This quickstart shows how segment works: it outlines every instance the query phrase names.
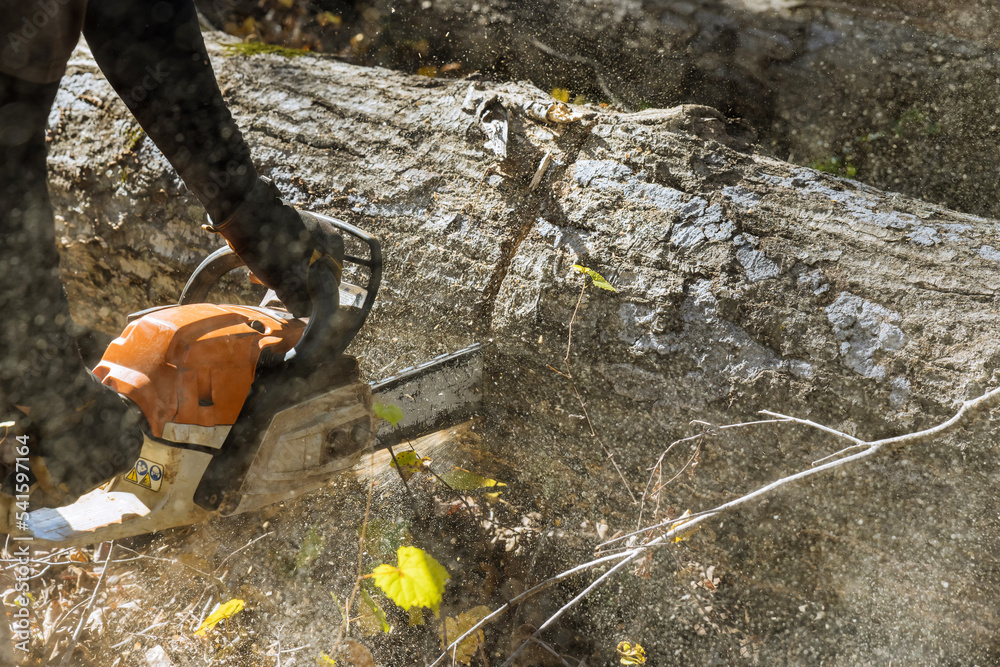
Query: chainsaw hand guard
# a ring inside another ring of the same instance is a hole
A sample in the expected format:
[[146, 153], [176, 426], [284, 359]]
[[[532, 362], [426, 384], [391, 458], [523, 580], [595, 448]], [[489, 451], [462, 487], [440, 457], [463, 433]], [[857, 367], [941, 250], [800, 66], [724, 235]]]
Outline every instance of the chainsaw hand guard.
[[[378, 240], [353, 225], [329, 216], [304, 211], [303, 216], [312, 216], [321, 224], [329, 224], [354, 239], [367, 250], [368, 258], [347, 253], [345, 257], [345, 278], [353, 265], [358, 274], [368, 271], [367, 281], [361, 285], [342, 283], [339, 287], [330, 269], [320, 262], [314, 263], [310, 268], [308, 281], [313, 308], [306, 330], [293, 350], [286, 353], [282, 360], [286, 362], [309, 363], [319, 355], [324, 357], [341, 355], [365, 323], [373, 305], [381, 282], [382, 272], [382, 255]], [[226, 246], [212, 253], [198, 266], [183, 289], [178, 304], [185, 305], [205, 302], [210, 292], [227, 273], [245, 264], [232, 249]], [[268, 364], [276, 361], [265, 358], [261, 363]], [[270, 291], [261, 306], [270, 301]], [[148, 310], [135, 315], [147, 314]]]

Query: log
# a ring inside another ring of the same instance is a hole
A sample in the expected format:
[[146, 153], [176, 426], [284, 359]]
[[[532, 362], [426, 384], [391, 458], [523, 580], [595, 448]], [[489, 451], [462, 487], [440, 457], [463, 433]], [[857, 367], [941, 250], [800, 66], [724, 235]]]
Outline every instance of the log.
[[[322, 31], [328, 40], [320, 46], [348, 54], [360, 63], [414, 72], [420, 67], [460, 64], [461, 72], [480, 71], [491, 80], [525, 80], [547, 91], [559, 87], [593, 101], [618, 102], [631, 109], [692, 103], [712, 106], [728, 116], [746, 119], [761, 135], [761, 149], [778, 158], [855, 177], [863, 182], [976, 214], [1000, 218], [998, 171], [993, 168], [1000, 61], [994, 37], [1000, 14], [993, 4], [966, 0], [944, 3], [875, 0], [764, 2], [753, 0], [594, 0], [588, 1], [436, 0], [432, 2], [368, 0], [360, 13], [340, 2], [327, 5], [343, 17], [341, 28]], [[255, 0], [202, 1], [201, 6], [217, 21], [267, 13]], [[284, 32], [264, 36], [301, 44], [300, 20], [286, 20]], [[357, 34], [364, 35], [359, 51], [348, 40]], [[284, 16], [276, 6], [268, 14]]]
[[[383, 239], [387, 270], [380, 302], [354, 349], [372, 377], [475, 341], [489, 345], [488, 396], [493, 414], [482, 447], [504, 464], [510, 488], [543, 516], [526, 550], [511, 554], [526, 584], [583, 559], [602, 536], [633, 529], [648, 470], [671, 441], [701, 431], [692, 419], [718, 424], [750, 420], [763, 408], [807, 418], [867, 439], [902, 433], [944, 421], [962, 402], [999, 383], [997, 223], [781, 161], [756, 151], [747, 127], [708, 107], [692, 105], [627, 113], [590, 106], [561, 106], [531, 84], [435, 79], [349, 65], [329, 57], [240, 56], [224, 50], [225, 38], [211, 35], [209, 47], [221, 84], [264, 172], [298, 205], [344, 218]], [[795, 487], [700, 532], [644, 565], [648, 580], [628, 574], [545, 638], [576, 657], [609, 662], [624, 635], [643, 644], [652, 664], [700, 664], [754, 657], [763, 663], [988, 662], [996, 659], [995, 619], [998, 579], [996, 492], [1000, 469], [990, 422], [982, 420], [960, 436], [913, 448]], [[63, 242], [64, 276], [77, 318], [110, 334], [121, 328], [126, 312], [175, 300], [186, 274], [215, 241], [197, 227], [204, 215], [128, 115], [81, 46], [58, 93], [50, 150], [51, 184]], [[841, 447], [835, 441], [800, 427], [766, 425], [686, 443], [667, 459], [667, 471], [678, 471], [695, 453], [698, 465], [662, 490], [661, 510], [707, 509], [799, 469]], [[561, 602], [555, 597], [525, 607], [504, 633], [538, 623]], [[605, 275], [617, 292], [586, 289], [576, 263]], [[561, 374], [571, 320], [570, 368], [595, 434], [569, 380]], [[371, 639], [380, 661], [401, 655]], [[424, 654], [434, 653], [437, 640], [429, 630]]]

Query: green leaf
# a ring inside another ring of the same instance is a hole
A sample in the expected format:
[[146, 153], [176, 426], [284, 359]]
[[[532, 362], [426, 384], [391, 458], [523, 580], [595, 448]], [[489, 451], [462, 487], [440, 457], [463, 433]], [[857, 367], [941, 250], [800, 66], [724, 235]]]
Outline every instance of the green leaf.
[[[374, 518], [369, 520], [365, 533], [365, 549], [376, 558], [385, 559], [396, 553], [398, 548], [410, 542], [412, 537], [409, 531], [410, 523], [400, 518], [395, 520]], [[361, 528], [357, 530], [360, 537]]]
[[317, 532], [314, 528], [310, 528], [305, 537], [295, 559], [295, 570], [299, 570], [313, 562], [322, 552], [325, 540], [323, 536]]
[[[441, 475], [441, 479], [445, 481], [452, 488], [459, 491], [469, 491], [483, 488], [502, 487], [507, 486], [506, 483], [500, 482], [494, 479], [484, 477], [465, 469], [456, 467], [453, 471], [447, 472]], [[494, 499], [502, 493], [500, 492], [485, 494]]]
[[244, 601], [239, 599], [232, 599], [224, 604], [218, 605], [213, 611], [201, 624], [194, 634], [197, 636], [206, 636], [207, 631], [211, 630], [220, 622], [233, 616], [244, 608]]
[[368, 637], [381, 631], [389, 635], [392, 629], [386, 618], [384, 611], [365, 589], [361, 589], [361, 600], [364, 604], [365, 608], [361, 610], [358, 623], [364, 635]]
[[373, 406], [373, 410], [377, 418], [387, 421], [394, 429], [403, 418], [403, 412], [400, 407], [394, 404], [385, 404], [376, 401]]
[[572, 267], [576, 272], [584, 274], [588, 276], [592, 279], [594, 286], [610, 291], [617, 291], [601, 274], [591, 269], [575, 263]]
[[431, 608], [436, 614], [442, 597], [446, 582], [450, 577], [446, 569], [431, 556], [419, 548], [404, 546], [397, 550], [398, 567], [385, 564], [380, 565], [369, 575], [393, 602], [404, 610], [414, 606]]

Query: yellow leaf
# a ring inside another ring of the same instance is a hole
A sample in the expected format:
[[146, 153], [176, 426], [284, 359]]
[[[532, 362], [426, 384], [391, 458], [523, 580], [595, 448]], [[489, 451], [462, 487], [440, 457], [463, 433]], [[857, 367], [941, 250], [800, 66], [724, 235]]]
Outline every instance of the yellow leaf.
[[395, 456], [395, 460], [390, 463], [390, 466], [398, 469], [402, 477], [407, 481], [415, 474], [424, 470], [429, 466], [431, 459], [427, 457], [418, 457], [414, 451], [410, 450], [401, 453]]
[[318, 14], [316, 18], [319, 24], [324, 27], [330, 25], [338, 28], [342, 23], [342, 17], [331, 12], [327, 11]]
[[553, 88], [550, 94], [554, 98], [566, 104], [569, 100], [569, 90], [561, 88]]
[[576, 272], [585, 274], [591, 278], [595, 286], [608, 291], [617, 291], [601, 274], [591, 269], [575, 263], [572, 268]]
[[194, 634], [197, 636], [206, 636], [206, 632], [214, 628], [220, 622], [233, 616], [239, 612], [244, 608], [244, 601], [239, 599], [233, 599], [223, 604], [217, 605], [213, 611], [201, 624], [198, 629]]
[[317, 662], [321, 665], [327, 665], [331, 667], [336, 667], [336, 662], [334, 659], [324, 652], [321, 652], [320, 656], [317, 658]]
[[[471, 472], [462, 468], [456, 467], [455, 470], [445, 473], [441, 477], [452, 489], [460, 491], [469, 491], [483, 488], [502, 487], [507, 487], [506, 483], [500, 482], [494, 479], [484, 477]], [[497, 499], [502, 491], [498, 490], [494, 493], [483, 494], [492, 500]]]
[[436, 66], [425, 66], [418, 68], [417, 75], [433, 78], [437, 77], [438, 69]]
[[408, 610], [412, 606], [427, 607], [437, 612], [449, 574], [434, 558], [419, 548], [404, 546], [397, 549], [398, 567], [384, 564], [377, 566], [370, 576], [392, 601], [404, 610]]
[[[697, 524], [687, 530], [682, 530], [675, 533], [672, 541], [676, 543], [687, 539], [701, 528], [701, 524]], [[681, 520], [671, 524], [670, 529], [678, 529], [685, 525], [689, 521]], [[691, 511], [688, 509], [678, 518], [683, 519], [691, 515]]]
[[622, 641], [617, 645], [617, 650], [621, 657], [620, 664], [627, 665], [645, 664], [646, 659], [644, 648], [638, 644], [632, 644], [626, 641]]
[[[450, 643], [462, 635], [484, 618], [491, 612], [489, 607], [481, 605], [460, 614], [457, 619], [450, 617], [445, 618], [445, 628], [447, 636], [439, 630], [443, 648], [447, 649]], [[479, 629], [460, 643], [455, 650], [455, 661], [468, 666], [485, 638], [483, 631]], [[448, 657], [452, 657], [452, 652], [448, 649]]]

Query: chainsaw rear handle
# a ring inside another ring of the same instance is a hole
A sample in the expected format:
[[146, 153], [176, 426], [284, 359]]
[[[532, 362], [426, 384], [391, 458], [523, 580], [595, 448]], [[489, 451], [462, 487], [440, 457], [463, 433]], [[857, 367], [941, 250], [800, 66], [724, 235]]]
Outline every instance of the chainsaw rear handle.
[[[322, 262], [316, 262], [309, 269], [308, 286], [314, 307], [307, 326], [297, 344], [279, 360], [285, 362], [308, 363], [320, 356], [336, 356], [344, 351], [363, 326], [373, 306], [382, 279], [382, 254], [378, 240], [357, 227], [332, 217], [310, 212], [314, 216], [364, 243], [368, 248], [368, 258], [345, 254], [345, 263], [366, 267], [369, 272], [367, 284], [360, 287], [366, 291], [364, 302], [356, 314], [352, 316], [339, 307], [339, 292], [335, 278]], [[245, 264], [230, 247], [226, 246], [210, 254], [194, 271], [182, 291], [178, 304], [183, 305], [205, 302], [210, 292], [227, 273]], [[329, 340], [335, 334], [339, 337], [334, 341]]]

